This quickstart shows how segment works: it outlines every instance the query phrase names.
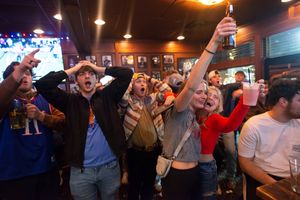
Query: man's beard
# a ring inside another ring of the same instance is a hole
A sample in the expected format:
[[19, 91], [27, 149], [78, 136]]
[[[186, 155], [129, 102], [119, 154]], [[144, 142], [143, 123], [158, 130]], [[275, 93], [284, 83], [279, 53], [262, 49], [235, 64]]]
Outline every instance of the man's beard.
[[300, 113], [297, 109], [293, 109], [291, 105], [291, 103], [289, 103], [288, 107], [287, 105], [286, 113], [290, 118], [291, 119], [299, 119], [300, 117]]

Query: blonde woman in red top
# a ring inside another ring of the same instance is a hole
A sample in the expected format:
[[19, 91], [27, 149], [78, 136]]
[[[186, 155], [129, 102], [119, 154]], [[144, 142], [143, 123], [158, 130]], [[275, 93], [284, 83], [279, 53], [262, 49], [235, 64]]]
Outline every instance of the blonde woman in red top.
[[217, 141], [221, 133], [226, 133], [234, 130], [238, 128], [242, 122], [249, 109], [249, 106], [243, 105], [243, 97], [241, 96], [238, 104], [233, 111], [229, 117], [224, 117], [219, 114], [223, 109], [223, 102], [222, 95], [219, 89], [211, 85], [208, 89], [207, 101], [203, 110], [200, 111], [201, 118], [199, 120], [201, 132], [200, 136], [201, 138], [201, 148], [202, 146], [200, 157], [200, 171], [201, 181], [200, 188], [203, 199], [207, 200], [211, 200], [216, 199], [217, 179], [217, 169], [216, 162], [213, 156], [213, 152]]

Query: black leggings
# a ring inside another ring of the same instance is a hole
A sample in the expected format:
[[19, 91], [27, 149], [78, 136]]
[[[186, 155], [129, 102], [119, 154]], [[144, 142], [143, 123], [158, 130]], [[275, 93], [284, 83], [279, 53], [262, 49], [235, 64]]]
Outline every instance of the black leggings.
[[167, 177], [162, 179], [162, 187], [163, 195], [164, 199], [169, 200], [194, 200], [201, 199], [201, 197], [199, 187], [199, 177], [200, 179], [199, 170], [199, 165], [191, 169], [185, 170], [180, 170], [172, 168], [171, 168]]

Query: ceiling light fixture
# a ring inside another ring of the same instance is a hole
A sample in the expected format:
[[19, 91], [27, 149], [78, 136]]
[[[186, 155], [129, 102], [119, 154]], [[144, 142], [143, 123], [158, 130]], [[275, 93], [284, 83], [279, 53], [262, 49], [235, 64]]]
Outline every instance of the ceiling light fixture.
[[212, 5], [220, 3], [224, 1], [225, 0], [198, 0], [199, 2], [205, 5]]
[[100, 26], [105, 24], [106, 22], [105, 21], [101, 19], [98, 19], [94, 21], [95, 24]]
[[182, 35], [181, 35], [177, 37], [177, 40], [184, 40], [186, 38]]
[[293, 0], [281, 0], [282, 3], [284, 3], [292, 1]]
[[53, 17], [58, 20], [62, 20], [62, 18], [61, 14], [57, 13], [59, 14], [55, 14]]
[[132, 38], [132, 35], [128, 34], [124, 34], [126, 35], [122, 36], [126, 39], [128, 39]]
[[43, 34], [45, 32], [41, 29], [37, 28], [38, 29], [33, 30], [34, 33], [39, 34]]

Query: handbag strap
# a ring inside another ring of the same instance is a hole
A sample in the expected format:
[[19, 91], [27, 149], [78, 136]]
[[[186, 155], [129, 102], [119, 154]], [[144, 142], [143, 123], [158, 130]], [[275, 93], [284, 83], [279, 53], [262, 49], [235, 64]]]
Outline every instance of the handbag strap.
[[186, 131], [177, 147], [172, 157], [172, 160], [174, 160], [178, 155], [187, 139], [189, 138], [193, 129], [193, 121], [190, 126]]

